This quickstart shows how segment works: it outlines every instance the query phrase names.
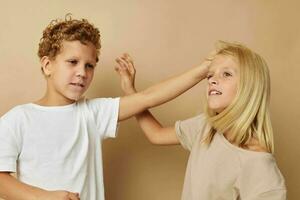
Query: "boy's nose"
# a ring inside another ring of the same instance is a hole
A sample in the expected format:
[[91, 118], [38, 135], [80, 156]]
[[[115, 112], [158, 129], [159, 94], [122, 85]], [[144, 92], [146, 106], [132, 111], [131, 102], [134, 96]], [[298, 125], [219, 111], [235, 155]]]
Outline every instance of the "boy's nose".
[[84, 78], [86, 77], [86, 71], [84, 65], [82, 68], [81, 66], [79, 67], [78, 68], [76, 72], [76, 76], [78, 76]]

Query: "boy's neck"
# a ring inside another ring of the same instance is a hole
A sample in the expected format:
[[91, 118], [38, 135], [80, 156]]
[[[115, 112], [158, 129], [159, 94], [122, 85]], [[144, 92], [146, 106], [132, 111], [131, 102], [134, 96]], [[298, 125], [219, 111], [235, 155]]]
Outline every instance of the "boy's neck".
[[35, 102], [34, 103], [41, 106], [63, 106], [71, 104], [75, 102], [75, 100], [67, 99], [57, 99], [51, 98], [46, 95], [45, 96]]

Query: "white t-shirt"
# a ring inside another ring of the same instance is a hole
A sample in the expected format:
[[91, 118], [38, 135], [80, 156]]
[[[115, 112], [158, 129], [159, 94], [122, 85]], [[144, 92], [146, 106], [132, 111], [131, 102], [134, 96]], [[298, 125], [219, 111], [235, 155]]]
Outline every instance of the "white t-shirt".
[[104, 189], [103, 180], [102, 157], [101, 140], [108, 137], [115, 137], [116, 133], [119, 107], [119, 98], [97, 98], [99, 99], [86, 100], [84, 99], [72, 104], [64, 106], [50, 107], [41, 106], [31, 103], [17, 106], [4, 115], [0, 120], [0, 171], [17, 172], [19, 180], [25, 183], [45, 189], [50, 190], [65, 190], [79, 193], [82, 200], [104, 200]]

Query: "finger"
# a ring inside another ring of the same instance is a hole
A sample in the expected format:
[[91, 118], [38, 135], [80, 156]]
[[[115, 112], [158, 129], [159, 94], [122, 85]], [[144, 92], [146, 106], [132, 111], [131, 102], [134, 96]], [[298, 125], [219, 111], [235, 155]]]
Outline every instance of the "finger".
[[126, 70], [126, 74], [128, 72], [129, 74], [127, 75], [135, 76], [135, 69], [133, 65], [123, 56], [119, 59], [121, 60], [118, 60], [119, 64], [124, 68], [121, 70]]
[[134, 75], [136, 71], [134, 66], [133, 62], [128, 54], [124, 54], [123, 58], [122, 56], [121, 58], [125, 61], [127, 62], [127, 67], [130, 74]]
[[126, 62], [127, 65], [133, 64], [133, 63], [126, 55], [122, 55], [124, 56], [121, 56], [121, 59]]
[[127, 53], [124, 54], [124, 55], [127, 60], [133, 65], [134, 65], [133, 60], [129, 54]]
[[71, 200], [80, 200], [79, 194], [77, 193], [73, 193], [69, 192], [68, 194], [68, 198]]
[[115, 66], [114, 69], [115, 71], [119, 73], [120, 69], [119, 66]]
[[117, 66], [118, 72], [124, 73], [122, 72], [127, 71], [128, 71], [128, 69], [127, 64], [123, 61], [121, 61], [123, 60], [119, 58], [117, 59], [116, 60], [118, 64], [118, 68]]
[[115, 66], [115, 70], [121, 77], [128, 76], [126, 77], [130, 76], [130, 75], [127, 69], [119, 66]]
[[123, 58], [118, 58], [117, 57], [116, 62], [122, 67], [128, 68], [127, 67], [128, 63], [127, 65], [126, 60], [125, 62]]
[[133, 65], [129, 67], [131, 67], [131, 69], [134, 65], [133, 59], [132, 59], [128, 53], [124, 53], [122, 56], [123, 59], [127, 61], [126, 62], [129, 64], [127, 65]]
[[128, 70], [131, 75], [135, 75], [135, 69], [131, 62], [127, 60], [125, 60], [127, 59], [123, 57], [121, 58], [126, 64], [126, 70]]
[[216, 51], [218, 50], [214, 50], [210, 52], [206, 58], [206, 60], [208, 60], [212, 61], [214, 59], [218, 52]]

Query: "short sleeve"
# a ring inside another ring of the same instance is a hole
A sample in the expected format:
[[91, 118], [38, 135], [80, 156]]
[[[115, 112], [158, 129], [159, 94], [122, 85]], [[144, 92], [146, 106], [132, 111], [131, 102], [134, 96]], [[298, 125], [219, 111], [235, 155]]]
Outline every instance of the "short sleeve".
[[182, 121], [177, 121], [175, 124], [175, 128], [176, 134], [182, 146], [186, 149], [190, 151], [192, 151], [191, 150], [196, 139], [196, 137], [201, 137], [203, 134], [206, 122], [206, 120], [204, 114], [202, 114], [195, 117]]
[[277, 190], [273, 190], [262, 193], [252, 197], [250, 197], [244, 200], [285, 200], [287, 199], [286, 190], [284, 189], [279, 189]]
[[0, 171], [5, 172], [3, 171], [10, 172], [16, 172], [17, 158], [18, 160], [19, 151], [17, 139], [14, 134], [12, 129], [8, 127], [8, 125], [5, 120], [1, 119], [0, 120]]
[[92, 111], [95, 122], [97, 129], [100, 133], [102, 138], [111, 138], [116, 137], [118, 120], [119, 106], [119, 104], [120, 98], [95, 98], [97, 99], [87, 100], [87, 104], [90, 110]]
[[241, 174], [239, 178], [240, 186], [240, 193], [241, 199], [250, 200], [286, 200], [286, 189], [284, 177], [282, 175], [276, 164], [274, 157], [270, 154], [271, 155], [265, 155], [260, 157], [256, 159], [250, 159], [246, 162], [242, 168]]

